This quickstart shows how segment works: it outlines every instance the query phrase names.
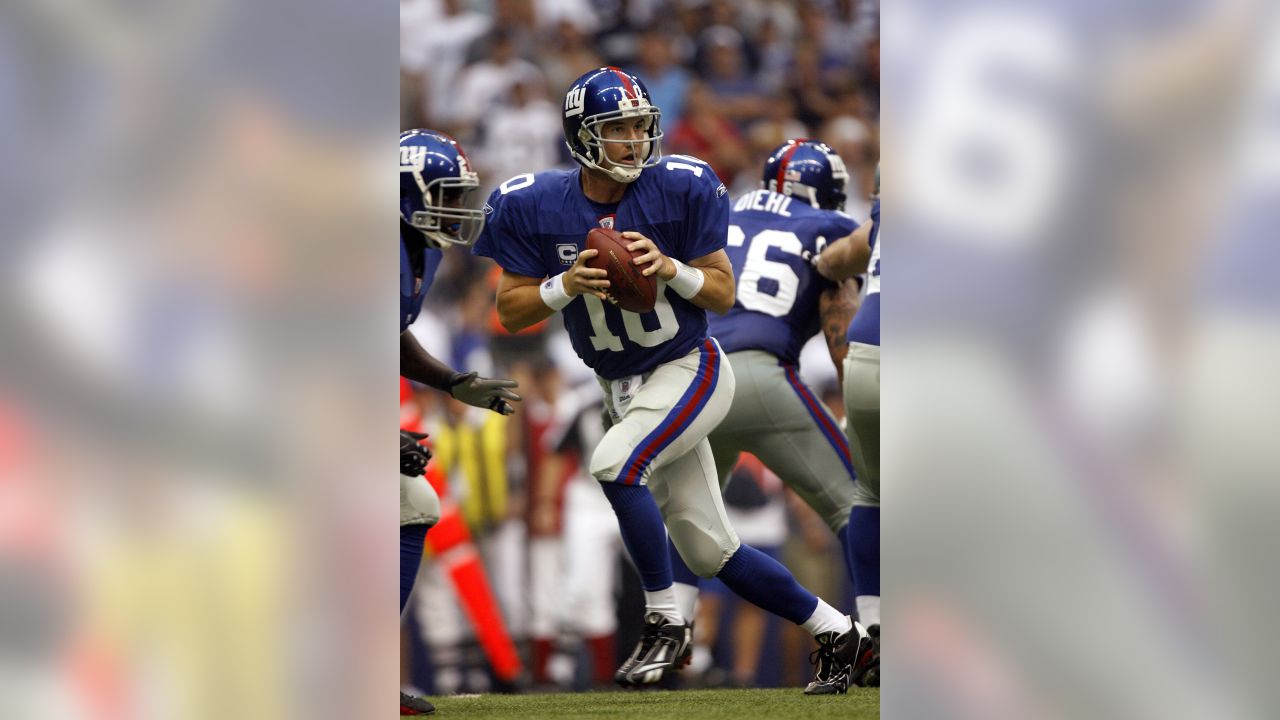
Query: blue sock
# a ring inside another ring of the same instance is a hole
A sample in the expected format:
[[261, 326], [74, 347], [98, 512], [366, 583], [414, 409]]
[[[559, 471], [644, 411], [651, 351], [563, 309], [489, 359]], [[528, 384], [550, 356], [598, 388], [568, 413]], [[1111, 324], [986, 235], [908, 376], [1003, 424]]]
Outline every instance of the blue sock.
[[852, 510], [846, 531], [849, 537], [848, 548], [854, 583], [855, 596], [880, 596], [880, 508], [876, 506], [855, 506]]
[[617, 517], [623, 541], [640, 574], [644, 590], [652, 592], [665, 589], [672, 585], [672, 569], [668, 552], [666, 530], [659, 509], [648, 488], [640, 485], [624, 485], [613, 482], [601, 482], [604, 493], [611, 504]]
[[413, 588], [420, 564], [424, 546], [425, 536], [430, 527], [423, 525], [410, 525], [400, 527], [400, 611], [403, 612]]
[[743, 544], [715, 576], [740, 597], [763, 609], [799, 625], [804, 623], [814, 612], [818, 605], [818, 598], [801, 586], [784, 566], [764, 553]]
[[677, 583], [681, 583], [697, 587], [701, 578], [688, 568], [672, 542], [668, 539], [668, 547], [673, 579]]
[[845, 526], [836, 534], [841, 544], [843, 552], [843, 557], [850, 580], [854, 587], [856, 587], [855, 573], [854, 548], [854, 543], [852, 537], [852, 532], [853, 522], [847, 522]]

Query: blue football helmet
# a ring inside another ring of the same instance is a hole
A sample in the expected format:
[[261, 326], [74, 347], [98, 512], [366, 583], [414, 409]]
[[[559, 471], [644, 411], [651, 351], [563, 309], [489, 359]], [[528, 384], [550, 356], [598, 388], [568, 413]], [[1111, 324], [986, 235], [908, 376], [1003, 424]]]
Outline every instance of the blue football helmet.
[[[662, 157], [661, 148], [660, 109], [651, 104], [649, 93], [639, 78], [615, 67], [603, 67], [584, 74], [572, 84], [565, 97], [562, 122], [565, 141], [572, 156], [583, 166], [603, 171], [619, 182], [630, 183], [637, 179], [643, 169], [658, 164]], [[601, 137], [604, 123], [631, 118], [643, 118], [645, 123], [645, 141], [630, 141]], [[605, 149], [611, 143], [635, 145], [635, 159], [629, 163], [617, 163], [607, 159]]]
[[444, 134], [428, 130], [409, 130], [400, 134], [400, 215], [405, 222], [425, 235], [428, 240], [441, 247], [448, 245], [470, 246], [478, 236], [484, 224], [483, 211], [466, 207], [471, 195], [479, 186], [479, 181], [460, 145]]
[[828, 210], [843, 210], [846, 198], [846, 187], [849, 177], [842, 159], [833, 149], [824, 143], [806, 138], [791, 139], [773, 151], [765, 163], [762, 178], [762, 186], [766, 189], [803, 200], [816, 208]]

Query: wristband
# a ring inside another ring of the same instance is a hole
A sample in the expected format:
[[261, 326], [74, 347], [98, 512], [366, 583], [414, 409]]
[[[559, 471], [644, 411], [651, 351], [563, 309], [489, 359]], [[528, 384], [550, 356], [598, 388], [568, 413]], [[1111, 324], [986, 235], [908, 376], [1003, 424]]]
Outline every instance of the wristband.
[[676, 274], [671, 280], [667, 281], [667, 286], [673, 289], [682, 297], [690, 300], [698, 294], [702, 288], [705, 281], [705, 274], [701, 270], [688, 266], [676, 259], [670, 258], [676, 269]]
[[559, 311], [569, 304], [573, 299], [565, 290], [563, 282], [563, 272], [542, 282], [540, 286], [540, 293], [542, 301], [554, 311]]

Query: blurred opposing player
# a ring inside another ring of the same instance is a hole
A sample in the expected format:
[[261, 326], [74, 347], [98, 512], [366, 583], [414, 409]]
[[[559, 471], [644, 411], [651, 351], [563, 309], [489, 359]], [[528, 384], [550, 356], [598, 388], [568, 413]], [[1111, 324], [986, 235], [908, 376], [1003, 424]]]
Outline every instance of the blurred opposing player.
[[[661, 155], [660, 112], [639, 79], [614, 67], [591, 70], [574, 82], [565, 95], [562, 118], [566, 144], [581, 168], [515, 176], [492, 193], [486, 206], [487, 223], [474, 252], [494, 258], [503, 269], [496, 303], [502, 324], [513, 332], [561, 311], [576, 354], [598, 375], [613, 424], [592, 454], [589, 467], [617, 515], [624, 542], [641, 575], [646, 598], [645, 628], [640, 643], [614, 676], [624, 687], [655, 683], [688, 658], [690, 628], [676, 601], [664, 524], [684, 561], [700, 576], [716, 576], [745, 599], [820, 634], [847, 635], [855, 627], [851, 620], [801, 587], [781, 564], [740, 542], [726, 518], [707, 434], [725, 415], [733, 399], [734, 375], [718, 343], [708, 335], [706, 310], [725, 313], [734, 302], [734, 275], [724, 250], [729, 208], [725, 189], [709, 166], [694, 157]], [[655, 310], [643, 315], [624, 311], [608, 302], [606, 273], [584, 265], [596, 251], [583, 249], [587, 232], [596, 227], [622, 228], [645, 274], [658, 277]]]
[[[467, 404], [505, 414], [514, 412], [511, 402], [521, 399], [509, 389], [518, 386], [515, 381], [480, 378], [476, 372], [458, 373], [430, 355], [419, 344], [408, 327], [417, 319], [447, 245], [470, 247], [483, 226], [482, 211], [466, 208], [466, 197], [480, 185], [461, 147], [448, 136], [428, 130], [412, 130], [400, 134], [400, 373], [404, 377], [445, 392]], [[401, 469], [400, 484], [401, 512], [400, 609], [402, 614], [420, 565], [426, 533], [440, 518], [440, 500], [423, 475], [430, 454], [417, 442], [426, 436], [401, 431]], [[429, 702], [401, 693], [401, 715], [433, 714], [434, 708]]]
[[[734, 205], [728, 230], [728, 254], [738, 281], [735, 305], [726, 315], [710, 318], [710, 333], [719, 340], [734, 369], [737, 385], [730, 411], [708, 436], [722, 487], [726, 485], [740, 453], [749, 450], [815, 510], [841, 540], [849, 573], [853, 574], [849, 518], [855, 500], [854, 469], [845, 435], [816, 394], [799, 378], [799, 350], [829, 320], [826, 316], [850, 290], [838, 283], [864, 271], [868, 249], [861, 256], [862, 268], [854, 257], [825, 278], [813, 265], [829, 242], [848, 237], [859, 224], [842, 213], [848, 176], [840, 156], [823, 142], [801, 139], [788, 141], [776, 149], [764, 163], [762, 188], [742, 196]], [[839, 664], [831, 662], [836, 636], [824, 635], [817, 640], [829, 652], [819, 658], [818, 678], [805, 692], [822, 694], [843, 690]], [[693, 613], [698, 577], [685, 569], [673, 549], [672, 560], [682, 612]], [[849, 319], [847, 315], [834, 324], [842, 346]], [[859, 684], [870, 667], [863, 661], [849, 680]]]

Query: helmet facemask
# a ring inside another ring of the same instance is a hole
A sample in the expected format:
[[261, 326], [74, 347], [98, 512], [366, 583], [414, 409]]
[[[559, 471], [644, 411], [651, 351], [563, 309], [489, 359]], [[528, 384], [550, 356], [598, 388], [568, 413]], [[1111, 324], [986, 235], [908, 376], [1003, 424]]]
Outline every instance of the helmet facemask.
[[424, 183], [420, 172], [413, 172], [415, 180], [422, 191], [424, 210], [413, 212], [409, 224], [439, 246], [454, 245], [468, 247], [473, 244], [483, 228], [484, 218], [482, 210], [467, 207], [469, 201], [479, 184], [478, 176], [475, 172], [463, 171], [459, 177], [443, 177]]
[[[587, 167], [602, 171], [618, 182], [629, 183], [637, 180], [643, 169], [657, 165], [662, 158], [661, 141], [664, 135], [660, 127], [661, 110], [651, 105], [646, 98], [622, 100], [619, 110], [594, 115], [584, 123], [578, 133], [578, 140], [587, 150], [587, 155], [573, 151], [574, 157]], [[645, 117], [648, 122], [643, 140], [610, 139], [600, 135], [604, 125], [611, 122]], [[605, 149], [610, 145], [632, 145], [636, 160], [631, 163], [624, 163], [610, 160]]]

